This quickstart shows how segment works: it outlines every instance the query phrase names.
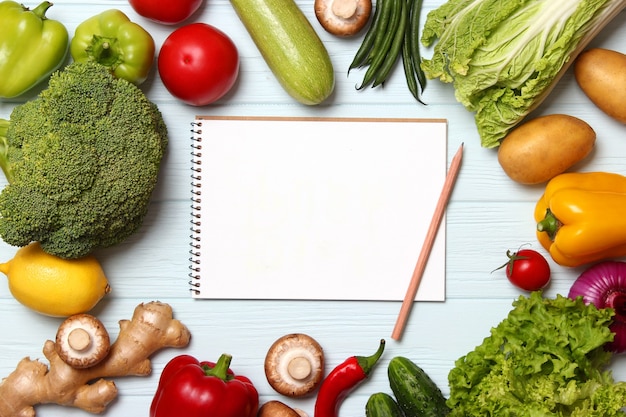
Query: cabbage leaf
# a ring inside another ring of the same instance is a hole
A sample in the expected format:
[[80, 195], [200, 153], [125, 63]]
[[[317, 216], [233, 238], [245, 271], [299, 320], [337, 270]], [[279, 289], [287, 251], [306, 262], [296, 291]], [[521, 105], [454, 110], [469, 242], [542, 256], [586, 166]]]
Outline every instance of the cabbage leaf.
[[475, 119], [482, 146], [489, 148], [497, 147], [508, 132], [524, 118], [546, 95], [576, 52], [590, 40], [589, 34], [595, 35], [599, 29], [626, 6], [626, 0], [450, 0], [428, 14], [422, 32], [421, 43], [428, 47], [434, 45], [432, 58], [422, 60], [422, 68], [429, 79], [439, 78], [442, 82], [453, 83], [457, 100], [475, 114]]
[[521, 296], [513, 303], [514, 307], [507, 316], [478, 347], [456, 361], [455, 366], [448, 375], [450, 394], [447, 403], [452, 410], [448, 417], [482, 416], [513, 417], [539, 416], [600, 417], [626, 416], [625, 412], [621, 410], [626, 404], [626, 382], [615, 382], [607, 367], [613, 354], [602, 347], [605, 343], [613, 340], [613, 333], [608, 329], [615, 312], [611, 309], [598, 309], [592, 305], [586, 305], [581, 297], [574, 300], [559, 295], [555, 299], [543, 298], [541, 292], [537, 290], [528, 297]]

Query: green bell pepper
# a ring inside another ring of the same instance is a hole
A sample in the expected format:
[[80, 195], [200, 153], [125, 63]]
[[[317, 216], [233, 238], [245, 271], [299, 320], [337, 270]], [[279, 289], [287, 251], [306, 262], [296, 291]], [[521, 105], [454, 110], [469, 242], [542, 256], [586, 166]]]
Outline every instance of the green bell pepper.
[[132, 22], [121, 10], [111, 9], [89, 18], [77, 26], [74, 36], [70, 44], [70, 52], [73, 59], [78, 62], [95, 61], [107, 67], [115, 77], [125, 79], [135, 84], [140, 84], [146, 79], [153, 64], [155, 53], [155, 44], [151, 35], [137, 23]]
[[19, 3], [9, 0], [0, 2], [0, 57], [0, 98], [12, 98], [20, 95], [41, 82], [62, 65], [66, 57], [69, 43], [69, 35], [64, 25], [58, 21], [52, 20], [45, 17], [46, 11], [53, 5], [46, 0], [31, 10]]

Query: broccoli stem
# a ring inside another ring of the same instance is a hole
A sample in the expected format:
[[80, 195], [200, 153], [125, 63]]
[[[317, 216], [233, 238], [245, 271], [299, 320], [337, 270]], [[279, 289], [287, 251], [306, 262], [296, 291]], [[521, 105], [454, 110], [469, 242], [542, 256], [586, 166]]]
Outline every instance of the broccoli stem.
[[7, 181], [11, 182], [12, 178], [12, 174], [11, 170], [9, 166], [8, 157], [8, 152], [9, 144], [8, 146], [7, 132], [11, 121], [4, 119], [0, 119], [0, 166], [7, 180]]

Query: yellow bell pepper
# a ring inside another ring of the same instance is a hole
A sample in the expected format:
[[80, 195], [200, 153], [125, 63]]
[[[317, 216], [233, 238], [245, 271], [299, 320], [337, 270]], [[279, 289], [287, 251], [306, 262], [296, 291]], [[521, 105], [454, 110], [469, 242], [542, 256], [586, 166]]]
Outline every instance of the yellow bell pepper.
[[606, 259], [626, 256], [626, 177], [615, 173], [601, 172], [589, 172], [587, 173], [567, 173], [556, 176], [548, 182], [544, 193], [537, 203], [534, 214], [537, 225], [537, 238], [544, 248], [548, 251], [555, 262], [563, 266], [574, 267]]

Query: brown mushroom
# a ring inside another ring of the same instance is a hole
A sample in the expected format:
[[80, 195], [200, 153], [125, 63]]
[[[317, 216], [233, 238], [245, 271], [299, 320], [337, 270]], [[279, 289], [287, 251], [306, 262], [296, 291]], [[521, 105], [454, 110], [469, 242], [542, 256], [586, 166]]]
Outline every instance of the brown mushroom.
[[292, 408], [286, 404], [280, 401], [272, 400], [267, 402], [261, 406], [258, 412], [257, 417], [307, 417], [307, 414], [301, 410]]
[[268, 383], [279, 393], [291, 397], [297, 397], [306, 395], [314, 391], [322, 381], [324, 374], [324, 359], [323, 350], [317, 341], [308, 335], [300, 333], [286, 335], [275, 341], [268, 351], [265, 361], [265, 372]]
[[314, 5], [315, 14], [319, 22], [326, 31], [332, 34], [345, 37], [354, 35], [360, 31], [366, 24], [369, 18], [372, 7], [372, 0], [315, 0]]
[[100, 320], [93, 316], [88, 314], [77, 314], [67, 318], [59, 327], [56, 336], [56, 340], [55, 349], [59, 356], [69, 365], [75, 368], [86, 368], [94, 365], [98, 363], [108, 355], [110, 348], [110, 340], [108, 332]]

